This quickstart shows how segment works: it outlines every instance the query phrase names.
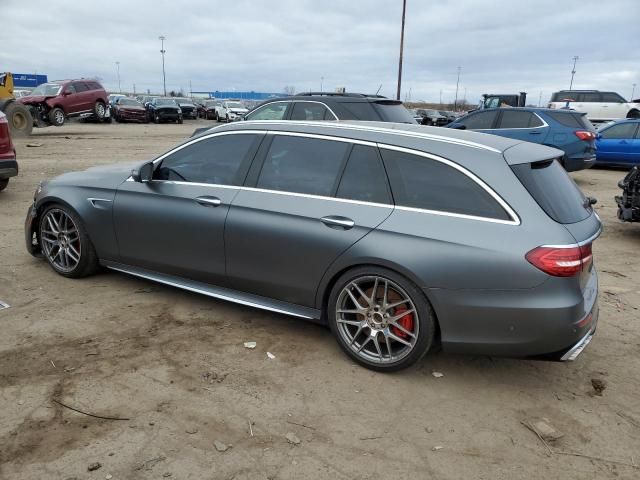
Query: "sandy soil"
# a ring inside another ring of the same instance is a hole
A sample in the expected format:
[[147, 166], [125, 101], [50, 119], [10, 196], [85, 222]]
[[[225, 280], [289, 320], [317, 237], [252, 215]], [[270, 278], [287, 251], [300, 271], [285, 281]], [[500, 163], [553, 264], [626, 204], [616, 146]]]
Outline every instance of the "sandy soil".
[[[211, 299], [109, 271], [83, 280], [68, 280], [57, 275], [41, 260], [30, 257], [24, 249], [23, 221], [37, 183], [42, 179], [99, 164], [151, 158], [189, 135], [201, 121], [175, 125], [98, 125], [71, 123], [63, 127], [37, 130], [31, 138], [16, 141], [21, 173], [0, 196], [0, 299], [12, 306], [0, 313], [0, 479], [291, 479], [429, 478], [438, 479], [640, 479], [640, 322], [637, 308], [640, 304], [640, 226], [618, 223], [613, 198], [621, 171], [596, 169], [573, 175], [587, 194], [596, 196], [605, 231], [594, 247], [601, 280], [599, 329], [593, 342], [575, 363], [554, 363], [432, 353], [412, 369], [394, 375], [377, 374], [354, 365], [339, 350], [328, 330], [295, 319]], [[545, 416], [564, 436], [549, 448], [520, 422], [524, 418]], [[57, 404], [54, 400], [93, 414], [128, 418], [124, 420], [105, 420], [82, 415]], [[601, 396], [593, 395], [592, 378], [607, 382]], [[255, 350], [243, 348], [244, 341], [257, 341]], [[227, 444], [227, 451], [217, 451], [215, 441]], [[292, 433], [301, 442], [296, 445], [285, 437]], [[102, 467], [90, 472], [87, 467], [97, 461]]]

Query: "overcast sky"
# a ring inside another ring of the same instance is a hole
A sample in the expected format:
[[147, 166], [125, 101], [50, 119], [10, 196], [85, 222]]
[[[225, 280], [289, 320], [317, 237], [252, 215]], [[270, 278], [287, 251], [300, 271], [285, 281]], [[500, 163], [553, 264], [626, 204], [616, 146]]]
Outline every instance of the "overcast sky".
[[[50, 80], [61, 78], [99, 77], [108, 90], [118, 91], [115, 61], [119, 61], [122, 90], [162, 91], [162, 68], [159, 35], [165, 35], [167, 89], [188, 89], [191, 80], [193, 91], [236, 90], [282, 92], [287, 84], [299, 91], [319, 90], [322, 76], [325, 90], [344, 85], [348, 91], [375, 92], [394, 98], [396, 90], [402, 0], [281, 0], [263, 1], [235, 0], [231, 2], [211, 0], [112, 0], [108, 3], [91, 0], [0, 0], [2, 15], [0, 30], [0, 71], [47, 74]], [[455, 94], [457, 67], [462, 66], [459, 96], [475, 104], [482, 93], [512, 93], [528, 91], [530, 103], [546, 102], [553, 91], [569, 88], [573, 55], [579, 56], [573, 88], [612, 90], [629, 99], [633, 83], [638, 83], [635, 97], [640, 96], [640, 0], [407, 0], [407, 11], [402, 99], [437, 101], [452, 101]]]

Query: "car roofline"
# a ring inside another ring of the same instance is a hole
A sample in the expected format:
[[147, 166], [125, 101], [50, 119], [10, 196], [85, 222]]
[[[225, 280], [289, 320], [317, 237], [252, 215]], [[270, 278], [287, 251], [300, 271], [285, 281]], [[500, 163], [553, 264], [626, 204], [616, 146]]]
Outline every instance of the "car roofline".
[[[288, 126], [297, 125], [310, 126], [324, 128], [332, 128], [390, 134], [454, 144], [461, 146], [489, 151], [502, 154], [503, 150], [476, 142], [436, 134], [419, 132], [400, 128], [403, 126], [408, 126], [409, 124], [392, 123], [396, 128], [383, 127], [368, 125], [355, 121], [344, 120], [332, 121], [292, 121], [270, 120], [247, 120], [236, 126], [253, 125], [277, 125]], [[376, 122], [384, 125], [386, 122]]]

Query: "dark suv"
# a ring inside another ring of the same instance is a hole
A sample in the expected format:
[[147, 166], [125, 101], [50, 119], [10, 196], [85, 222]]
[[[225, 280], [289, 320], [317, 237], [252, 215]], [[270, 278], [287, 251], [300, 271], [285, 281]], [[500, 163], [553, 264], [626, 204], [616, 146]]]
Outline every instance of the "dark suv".
[[57, 126], [62, 126], [67, 118], [77, 116], [94, 116], [98, 121], [111, 120], [107, 107], [108, 103], [106, 90], [96, 80], [80, 80], [71, 80], [57, 81], [41, 84], [32, 91], [30, 95], [19, 98], [17, 101], [28, 106], [31, 110], [35, 125], [41, 127], [50, 125]]
[[403, 105], [401, 101], [393, 100], [377, 95], [371, 95], [352, 93], [309, 92], [287, 97], [270, 99], [262, 103], [244, 116], [245, 120], [350, 120], [377, 121], [416, 124], [415, 120], [411, 114]]

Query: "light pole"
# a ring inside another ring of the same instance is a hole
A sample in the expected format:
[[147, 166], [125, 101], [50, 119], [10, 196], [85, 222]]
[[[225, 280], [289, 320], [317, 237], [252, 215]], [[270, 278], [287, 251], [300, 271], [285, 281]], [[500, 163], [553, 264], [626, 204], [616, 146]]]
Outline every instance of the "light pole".
[[634, 93], [635, 93], [636, 83], [633, 83], [632, 86], [633, 87], [632, 90], [630, 101], [633, 101]]
[[575, 72], [576, 74], [576, 63], [579, 58], [578, 56], [574, 56], [573, 59], [573, 67], [571, 73], [571, 77], [570, 86], [569, 90], [572, 90], [572, 88]]
[[163, 78], [164, 96], [168, 95], [167, 94], [166, 89], [166, 84], [165, 63], [165, 54], [166, 52], [164, 48], [164, 42], [166, 39], [166, 37], [162, 35], [158, 37], [161, 41], [161, 49], [160, 51], [162, 55], [162, 64]]
[[400, 51], [399, 54], [398, 78], [397, 85], [397, 92], [396, 99], [400, 101], [401, 89], [402, 74], [403, 54], [404, 34], [405, 26], [406, 4], [406, 0], [403, 0], [402, 20], [401, 27]]
[[457, 77], [456, 90], [454, 104], [454, 111], [458, 110], [457, 109], [457, 104], [459, 85], [460, 75], [461, 71], [461, 67], [459, 65], [457, 68]]
[[120, 74], [120, 70], [119, 68], [120, 62], [118, 61], [115, 62], [117, 70], [118, 88], [119, 93], [121, 93], [121, 89]]
[[442, 107], [442, 89], [440, 89], [440, 107]]
[[323, 86], [324, 76], [321, 76], [320, 92], [321, 94], [323, 91]]

